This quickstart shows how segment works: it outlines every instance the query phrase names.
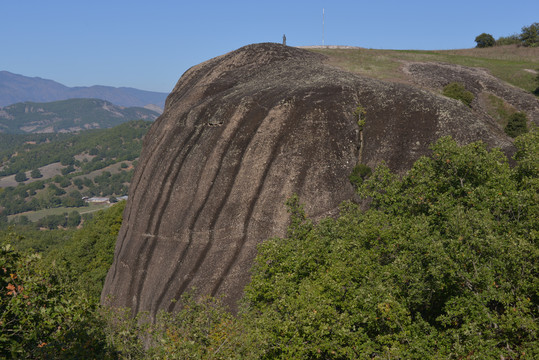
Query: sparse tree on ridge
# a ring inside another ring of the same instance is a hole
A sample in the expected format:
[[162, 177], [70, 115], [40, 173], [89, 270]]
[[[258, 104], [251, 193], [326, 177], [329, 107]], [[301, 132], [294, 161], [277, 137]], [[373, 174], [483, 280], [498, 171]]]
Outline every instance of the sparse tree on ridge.
[[491, 47], [495, 45], [495, 41], [494, 37], [490, 34], [484, 33], [482, 33], [475, 38], [475, 42], [477, 43], [476, 47], [478, 48], [482, 48]]
[[539, 46], [539, 23], [537, 22], [536, 22], [526, 27], [526, 26], [522, 28], [522, 32], [520, 36], [520, 40], [521, 40], [523, 46], [530, 47], [534, 47]]

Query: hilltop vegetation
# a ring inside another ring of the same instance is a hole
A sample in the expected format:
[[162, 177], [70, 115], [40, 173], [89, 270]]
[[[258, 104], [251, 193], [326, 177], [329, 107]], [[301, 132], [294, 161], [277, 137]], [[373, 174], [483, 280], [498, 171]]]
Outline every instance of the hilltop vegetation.
[[535, 22], [529, 26], [522, 27], [520, 34], [514, 34], [509, 36], [501, 37], [496, 40], [494, 38], [491, 34], [483, 33], [477, 36], [475, 40], [477, 44], [476, 48], [483, 48], [496, 46], [509, 45], [513, 44], [526, 47], [539, 47], [539, 23]]
[[[139, 120], [126, 123], [111, 129], [93, 130], [70, 135], [62, 134], [50, 134], [46, 135], [40, 134], [32, 136], [22, 136], [19, 141], [11, 140], [15, 146], [0, 153], [2, 162], [0, 176], [6, 176], [22, 171], [27, 171], [60, 161], [63, 165], [73, 165], [80, 168], [86, 172], [105, 167], [115, 161], [133, 160], [139, 155], [143, 137], [151, 125], [151, 122]], [[74, 156], [87, 154], [86, 160], [77, 160]], [[14, 138], [11, 135], [0, 134], [0, 142], [5, 138]]]

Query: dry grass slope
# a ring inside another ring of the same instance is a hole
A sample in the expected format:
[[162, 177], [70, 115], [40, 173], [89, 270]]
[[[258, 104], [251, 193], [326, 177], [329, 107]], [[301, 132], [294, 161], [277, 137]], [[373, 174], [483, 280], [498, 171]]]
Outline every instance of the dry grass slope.
[[433, 62], [446, 63], [471, 67], [485, 68], [492, 75], [506, 82], [530, 92], [537, 88], [536, 78], [536, 72], [539, 68], [539, 48], [528, 48], [509, 45], [499, 47], [433, 51], [407, 50], [346, 49], [311, 49], [311, 51], [324, 54], [329, 57], [329, 63], [349, 71], [363, 75], [383, 80], [410, 83], [410, 78], [403, 70], [404, 65], [411, 62]]

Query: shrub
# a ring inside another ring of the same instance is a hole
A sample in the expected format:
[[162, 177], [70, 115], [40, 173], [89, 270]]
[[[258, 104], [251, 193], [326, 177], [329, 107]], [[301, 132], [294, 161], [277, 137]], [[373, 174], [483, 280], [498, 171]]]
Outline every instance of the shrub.
[[97, 316], [97, 304], [90, 301], [86, 295], [73, 287], [66, 270], [53, 265], [45, 267], [41, 265], [39, 254], [27, 255], [14, 250], [10, 242], [19, 240], [15, 234], [9, 234], [0, 245], [0, 324], [0, 358], [39, 359], [112, 358], [105, 343], [104, 324]]
[[351, 174], [349, 175], [349, 179], [352, 184], [353, 185], [357, 188], [362, 184], [364, 180], [370, 176], [372, 172], [371, 168], [364, 164], [357, 164], [353, 169]]
[[26, 175], [24, 171], [19, 171], [21, 172], [16, 173], [15, 177], [15, 181], [20, 183], [26, 181], [27, 179]]
[[246, 347], [246, 335], [243, 331], [241, 319], [232, 315], [221, 300], [210, 297], [195, 299], [191, 292], [183, 295], [179, 300], [183, 305], [181, 310], [175, 313], [160, 311], [152, 322], [148, 313], [139, 313], [133, 318], [130, 309], [103, 308], [103, 317], [107, 321], [106, 334], [108, 343], [120, 354], [122, 359], [215, 359], [232, 359], [259, 358], [251, 356], [253, 352]]
[[509, 136], [514, 138], [524, 133], [528, 132], [527, 125], [527, 118], [525, 112], [518, 112], [513, 114], [509, 117], [508, 122], [504, 129], [505, 133]]
[[75, 162], [75, 160], [73, 156], [68, 154], [65, 155], [60, 158], [61, 165], [65, 166], [69, 165], [73, 165]]
[[65, 188], [71, 185], [71, 180], [65, 177], [64, 177], [60, 180], [59, 185], [63, 188]]
[[358, 106], [355, 108], [353, 113], [358, 125], [361, 131], [362, 130], [365, 124], [366, 109], [361, 105], [359, 103]]
[[67, 213], [63, 213], [65, 214], [61, 214], [55, 215], [53, 214], [47, 215], [37, 221], [36, 226], [39, 228], [47, 228], [51, 230], [55, 229], [59, 226], [65, 227], [67, 223]]
[[445, 86], [443, 90], [443, 95], [454, 99], [459, 100], [468, 106], [471, 106], [471, 104], [474, 99], [473, 93], [467, 90], [462, 83], [452, 82]]
[[73, 165], [68, 165], [68, 166], [62, 169], [61, 170], [61, 174], [65, 176], [66, 175], [75, 171], [75, 169]]
[[518, 34], [514, 34], [505, 37], [501, 37], [497, 39], [495, 45], [498, 46], [509, 45], [520, 44], [520, 37]]
[[39, 169], [36, 168], [31, 171], [31, 177], [35, 179], [40, 178], [43, 176]]
[[81, 216], [78, 211], [73, 211], [68, 215], [67, 220], [67, 226], [70, 227], [75, 227], [79, 225], [81, 221]]

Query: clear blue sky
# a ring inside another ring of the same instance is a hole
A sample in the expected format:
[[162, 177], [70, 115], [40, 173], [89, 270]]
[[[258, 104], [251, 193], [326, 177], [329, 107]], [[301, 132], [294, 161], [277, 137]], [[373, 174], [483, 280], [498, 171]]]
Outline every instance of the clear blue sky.
[[381, 49], [450, 49], [475, 47], [475, 36], [483, 32], [491, 33], [495, 38], [521, 32], [521, 28], [539, 21], [539, 0], [501, 1], [471, 0], [435, 1], [419, 0], [397, 1], [384, 0], [372, 1], [329, 1], [307, 0], [242, 1], [92, 0], [0, 0], [0, 69], [28, 76], [36, 76], [54, 80], [69, 86], [88, 86], [92, 85], [127, 86], [147, 90], [169, 92], [182, 74], [191, 66], [251, 43], [282, 41], [282, 35], [286, 33], [288, 46], [318, 45], [322, 44], [322, 9], [325, 9], [325, 45], [347, 45]]

